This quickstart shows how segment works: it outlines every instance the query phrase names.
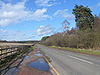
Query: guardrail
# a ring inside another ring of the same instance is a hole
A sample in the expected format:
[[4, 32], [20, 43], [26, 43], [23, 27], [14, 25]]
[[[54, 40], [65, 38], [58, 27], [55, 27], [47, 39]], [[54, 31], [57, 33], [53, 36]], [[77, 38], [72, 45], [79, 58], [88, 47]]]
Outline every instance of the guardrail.
[[[0, 49], [0, 75], [1, 75], [1, 72], [6, 69], [9, 68], [9, 67], [14, 61], [18, 59], [16, 59], [15, 58], [17, 58], [17, 55], [21, 55], [20, 56], [24, 53], [23, 52], [25, 53], [25, 50], [26, 52], [28, 48], [32, 46], [30, 45], [31, 46], [27, 45], [29, 46], [24, 45], [26, 46], [18, 46], [6, 48]], [[12, 59], [14, 59], [15, 59], [13, 62]]]
[[20, 51], [19, 50], [18, 47], [11, 47], [13, 48], [8, 48], [0, 49], [0, 57], [1, 61], [2, 59], [6, 58], [6, 57], [16, 53]]

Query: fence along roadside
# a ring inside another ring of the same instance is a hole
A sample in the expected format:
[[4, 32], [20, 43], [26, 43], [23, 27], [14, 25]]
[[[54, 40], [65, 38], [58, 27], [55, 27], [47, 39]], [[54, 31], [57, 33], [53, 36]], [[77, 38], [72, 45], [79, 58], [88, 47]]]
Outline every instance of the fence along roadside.
[[[21, 56], [21, 54], [27, 50], [30, 46], [28, 45], [29, 46], [24, 45], [26, 46], [22, 45], [24, 46], [18, 46], [6, 48], [0, 49], [0, 75], [1, 75], [2, 70], [4, 70], [10, 67], [8, 66], [10, 65], [16, 60], [17, 60], [17, 57], [15, 56], [19, 55]], [[12, 59], [13, 59], [16, 58], [15, 60], [12, 61]], [[9, 62], [9, 60], [10, 60], [10, 61]]]

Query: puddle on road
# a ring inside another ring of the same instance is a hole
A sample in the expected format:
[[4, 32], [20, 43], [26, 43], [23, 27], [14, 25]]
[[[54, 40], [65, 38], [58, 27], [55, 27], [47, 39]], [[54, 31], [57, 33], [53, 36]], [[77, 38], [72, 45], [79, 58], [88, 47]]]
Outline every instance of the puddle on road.
[[48, 64], [43, 58], [39, 58], [38, 60], [31, 62], [28, 64], [29, 67], [38, 69], [44, 71], [49, 71], [49, 67], [50, 68]]
[[37, 54], [33, 54], [36, 56], [44, 56], [40, 53], [35, 53]]
[[23, 57], [26, 59], [27, 59], [30, 57], [28, 56]]

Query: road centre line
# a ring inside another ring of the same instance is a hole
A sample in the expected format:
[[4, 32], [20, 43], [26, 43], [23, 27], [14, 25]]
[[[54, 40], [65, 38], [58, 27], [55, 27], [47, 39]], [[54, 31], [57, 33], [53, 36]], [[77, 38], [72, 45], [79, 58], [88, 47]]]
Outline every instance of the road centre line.
[[76, 56], [66, 55], [69, 57], [79, 60], [85, 62], [89, 64], [95, 64], [91, 62], [86, 60], [75, 57]]

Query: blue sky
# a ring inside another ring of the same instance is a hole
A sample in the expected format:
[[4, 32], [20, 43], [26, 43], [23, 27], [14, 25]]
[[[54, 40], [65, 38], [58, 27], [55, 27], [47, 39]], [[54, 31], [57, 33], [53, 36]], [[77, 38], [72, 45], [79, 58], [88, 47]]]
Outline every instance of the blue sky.
[[70, 28], [75, 27], [74, 15], [72, 13], [72, 9], [74, 8], [75, 4], [80, 5], [88, 6], [93, 12], [91, 13], [98, 15], [100, 14], [100, 0], [68, 0], [0, 0], [0, 32], [0, 39], [3, 40], [15, 41], [32, 40], [40, 40], [41, 38], [41, 37], [53, 34], [59, 32], [61, 32], [63, 30], [62, 26], [62, 22], [66, 19], [70, 24], [69, 26]]

